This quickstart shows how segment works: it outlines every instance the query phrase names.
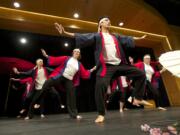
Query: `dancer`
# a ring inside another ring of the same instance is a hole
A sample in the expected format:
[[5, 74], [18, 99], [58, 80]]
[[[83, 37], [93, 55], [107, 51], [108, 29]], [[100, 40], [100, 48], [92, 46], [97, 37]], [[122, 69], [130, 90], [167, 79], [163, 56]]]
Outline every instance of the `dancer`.
[[[40, 108], [41, 118], [44, 118], [45, 117], [44, 112], [44, 98], [39, 98], [42, 92], [41, 91], [42, 87], [44, 83], [48, 78], [48, 73], [49, 75], [52, 71], [53, 70], [47, 67], [43, 67], [43, 60], [41, 59], [37, 59], [36, 62], [36, 67], [35, 67], [32, 69], [26, 72], [19, 72], [16, 67], [13, 69], [15, 73], [20, 75], [23, 76], [29, 76], [33, 78], [33, 89], [31, 94], [30, 99], [32, 99], [31, 103], [30, 104], [28, 112], [27, 117], [25, 117], [25, 120], [29, 120], [33, 115], [33, 111], [35, 103], [39, 100], [40, 100]], [[51, 88], [53, 92], [57, 95], [58, 95], [58, 99], [60, 99], [60, 96], [59, 95], [54, 88]]]
[[23, 85], [24, 83], [26, 87], [24, 88], [26, 88], [22, 96], [22, 107], [21, 111], [20, 111], [18, 116], [16, 117], [19, 118], [24, 114], [24, 111], [25, 113], [28, 107], [27, 105], [27, 101], [29, 97], [31, 94], [29, 94], [33, 91], [32, 90], [33, 79], [30, 77], [21, 79], [11, 78], [11, 80], [17, 82], [21, 82], [19, 83]]
[[76, 103], [75, 86], [78, 86], [80, 82], [80, 77], [84, 79], [89, 79], [91, 74], [95, 69], [96, 71], [96, 67], [91, 68], [93, 69], [87, 70], [86, 70], [82, 64], [77, 60], [79, 60], [81, 56], [80, 53], [80, 49], [74, 49], [72, 55], [73, 56], [60, 56], [58, 57], [48, 56], [45, 50], [41, 49], [43, 56], [47, 58], [48, 60], [48, 64], [51, 66], [57, 66], [59, 67], [55, 68], [49, 78], [44, 84], [42, 88], [42, 97], [43, 97], [50, 87], [57, 85], [62, 85], [66, 91], [67, 95], [67, 107], [70, 117], [73, 118], [78, 119], [78, 120], [82, 118], [77, 112]]
[[55, 27], [58, 31], [60, 34], [64, 34], [75, 38], [77, 48], [78, 47], [84, 47], [92, 45], [95, 49], [95, 60], [97, 68], [95, 95], [96, 104], [98, 112], [98, 116], [96, 120], [94, 121], [97, 123], [103, 122], [105, 118], [105, 112], [104, 95], [106, 91], [111, 79], [113, 76], [117, 77], [122, 75], [134, 79], [136, 88], [135, 95], [133, 103], [135, 105], [146, 104], [150, 105], [149, 103], [143, 100], [142, 101], [143, 95], [143, 90], [144, 92], [146, 78], [144, 72], [132, 66], [128, 65], [126, 60], [125, 53], [124, 49], [130, 47], [134, 47], [134, 40], [139, 40], [143, 39], [147, 36], [145, 35], [141, 37], [136, 37], [124, 36], [117, 34], [112, 34], [110, 33], [110, 29], [111, 23], [109, 18], [108, 17], [104, 17], [99, 20], [98, 27], [98, 32], [96, 33], [78, 34], [80, 33], [72, 33], [65, 31], [65, 30], [61, 24], [55, 23]]
[[144, 72], [145, 72], [146, 76], [146, 90], [150, 91], [153, 95], [154, 101], [155, 99], [157, 109], [162, 110], [166, 110], [166, 109], [160, 106], [160, 99], [159, 90], [156, 88], [157, 84], [157, 78], [161, 77], [160, 76], [160, 74], [161, 74], [167, 70], [164, 68], [161, 69], [163, 70], [157, 71], [155, 70], [151, 64], [151, 56], [149, 54], [145, 54], [147, 55], [144, 55], [143, 60], [143, 62], [139, 62], [135, 64], [134, 65], [138, 68]]

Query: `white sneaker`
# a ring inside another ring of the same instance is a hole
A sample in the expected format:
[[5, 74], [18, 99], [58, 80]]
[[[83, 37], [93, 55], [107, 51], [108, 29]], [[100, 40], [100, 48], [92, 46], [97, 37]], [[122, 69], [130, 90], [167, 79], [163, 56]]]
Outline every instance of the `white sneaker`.
[[23, 108], [20, 112], [20, 114], [22, 114], [27, 110], [24, 109]]
[[78, 120], [82, 119], [82, 116], [78, 115], [76, 117], [77, 121]]
[[61, 105], [61, 109], [64, 109], [66, 107], [63, 105]]
[[100, 115], [96, 118], [95, 123], [103, 123], [105, 119], [105, 117], [101, 115]]
[[161, 107], [157, 107], [158, 110], [166, 111], [168, 109]]
[[40, 116], [42, 119], [46, 117], [44, 116], [46, 115], [42, 114]]
[[21, 115], [19, 115], [15, 117], [20, 118], [21, 118]]
[[40, 108], [40, 105], [39, 104], [35, 104], [34, 107], [36, 109]]
[[23, 119], [25, 120], [29, 120], [31, 118], [28, 116]]
[[132, 103], [132, 98], [131, 95], [128, 99], [128, 102]]

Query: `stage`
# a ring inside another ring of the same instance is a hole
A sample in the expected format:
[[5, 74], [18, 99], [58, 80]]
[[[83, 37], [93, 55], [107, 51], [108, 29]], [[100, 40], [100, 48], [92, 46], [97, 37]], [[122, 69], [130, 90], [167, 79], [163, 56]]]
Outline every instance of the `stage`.
[[114, 111], [108, 111], [106, 117], [105, 124], [97, 124], [93, 122], [97, 115], [96, 112], [86, 113], [80, 113], [84, 118], [80, 121], [74, 120], [69, 118], [67, 114], [46, 115], [46, 119], [40, 119], [40, 116], [35, 116], [33, 119], [26, 121], [22, 119], [10, 118], [0, 118], [0, 135], [146, 135], [147, 133], [142, 132], [140, 129], [140, 125], [146, 123], [153, 127], [166, 127], [167, 125], [175, 123], [176, 121], [180, 121], [180, 108], [167, 108], [167, 111], [159, 111], [154, 109], [152, 110], [145, 110], [141, 109], [135, 110], [136, 109], [126, 111], [122, 114], [119, 113], [118, 110]]

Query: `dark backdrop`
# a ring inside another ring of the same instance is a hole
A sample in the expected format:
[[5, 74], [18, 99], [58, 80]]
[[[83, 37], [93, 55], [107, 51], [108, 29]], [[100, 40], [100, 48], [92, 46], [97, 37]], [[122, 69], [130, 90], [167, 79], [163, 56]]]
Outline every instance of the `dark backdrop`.
[[[0, 57], [14, 57], [23, 59], [34, 63], [37, 58], [43, 58], [46, 66], [46, 60], [42, 56], [40, 50], [42, 47], [46, 50], [48, 54], [54, 56], [67, 55], [71, 55], [72, 50], [75, 46], [74, 43], [74, 39], [65, 37], [45, 35], [30, 33], [4, 30], [0, 30], [0, 43], [1, 47], [0, 52]], [[11, 86], [10, 88], [8, 104], [7, 110], [8, 111], [4, 112], [4, 106], [7, 95], [8, 85], [9, 81], [10, 73], [0, 74], [0, 116], [6, 115], [11, 116], [16, 116], [21, 107], [21, 97], [24, 88], [19, 86], [18, 84], [13, 84], [22, 90], [14, 90]], [[94, 93], [95, 75], [93, 72], [91, 80], [81, 80], [81, 85], [76, 89], [78, 110], [81, 112], [87, 112], [96, 110], [94, 99]], [[93, 48], [89, 47], [81, 50], [82, 57], [81, 61], [86, 68], [89, 69], [93, 67], [94, 63]], [[134, 49], [127, 50], [127, 56], [131, 55], [131, 56], [135, 58], [135, 61], [143, 57], [144, 54], [151, 54], [151, 55], [155, 61], [153, 50], [150, 48], [146, 48], [138, 47]], [[65, 112], [67, 111], [62, 111], [57, 108], [57, 102], [51, 97], [46, 98], [46, 113], [58, 113]], [[168, 106], [169, 104], [166, 92], [163, 84], [161, 79], [160, 84], [162, 88], [161, 93], [161, 97], [164, 103], [164, 106]], [[19, 42], [19, 38], [26, 37], [28, 42], [24, 45]], [[61, 96], [64, 104], [65, 102], [65, 93], [60, 91]], [[65, 47], [64, 45], [65, 41], [69, 43], [69, 47]], [[119, 105], [115, 105], [117, 106], [112, 108], [117, 109]]]

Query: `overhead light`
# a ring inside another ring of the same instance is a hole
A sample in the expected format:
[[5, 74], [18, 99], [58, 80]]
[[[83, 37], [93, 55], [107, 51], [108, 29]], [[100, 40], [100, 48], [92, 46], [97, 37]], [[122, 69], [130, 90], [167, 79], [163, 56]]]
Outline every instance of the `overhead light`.
[[25, 19], [21, 17], [17, 17], [16, 19], [20, 21], [25, 21]]
[[70, 28], [80, 28], [76, 25], [69, 25]]
[[20, 7], [20, 3], [16, 2], [13, 3], [15, 4], [13, 4], [15, 8], [19, 8]]
[[66, 42], [65, 44], [64, 42], [64, 46], [67, 47], [70, 45]]
[[74, 13], [73, 17], [75, 18], [79, 18], [79, 14], [78, 13]]
[[26, 44], [27, 43], [27, 39], [25, 38], [20, 38], [20, 43], [22, 44]]
[[119, 26], [123, 26], [124, 24], [125, 23], [121, 22], [120, 21]]

